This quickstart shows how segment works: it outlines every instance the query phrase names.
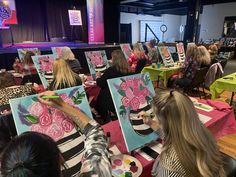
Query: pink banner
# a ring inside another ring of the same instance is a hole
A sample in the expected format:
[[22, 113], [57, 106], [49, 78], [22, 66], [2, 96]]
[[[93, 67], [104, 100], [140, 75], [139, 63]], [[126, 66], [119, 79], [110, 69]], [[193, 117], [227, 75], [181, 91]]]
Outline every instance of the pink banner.
[[87, 7], [88, 25], [88, 43], [91, 44], [104, 44], [104, 26], [103, 7], [103, 0], [87, 0]]

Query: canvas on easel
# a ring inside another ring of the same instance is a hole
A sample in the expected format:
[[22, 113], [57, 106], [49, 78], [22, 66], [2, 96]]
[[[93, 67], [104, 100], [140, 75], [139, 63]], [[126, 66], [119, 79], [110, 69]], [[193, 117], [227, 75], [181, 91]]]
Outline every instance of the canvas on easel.
[[52, 52], [56, 59], [57, 58], [61, 55], [61, 53], [62, 48], [66, 47], [64, 46], [62, 47], [51, 47]]
[[33, 61], [35, 65], [37, 71], [39, 75], [41, 81], [45, 89], [48, 88], [49, 85], [53, 78], [53, 63], [55, 59], [54, 55], [39, 55], [35, 56], [32, 56]]
[[120, 44], [120, 47], [125, 56], [126, 59], [128, 59], [132, 51], [131, 46], [130, 48], [130, 44]]
[[85, 54], [88, 66], [90, 73], [94, 80], [95, 80], [96, 75], [96, 71], [97, 73], [98, 71], [102, 73], [109, 67], [109, 65], [105, 51], [106, 50], [101, 50], [99, 51], [89, 51], [85, 52]]
[[148, 73], [138, 74], [107, 80], [108, 84], [112, 97], [118, 117], [122, 132], [125, 141], [126, 147], [129, 152], [141, 147], [148, 143], [157, 139], [157, 136], [149, 126], [144, 123], [142, 118], [137, 117], [138, 113], [142, 111], [146, 111], [148, 113], [152, 113], [152, 109], [151, 105], [152, 99], [155, 94], [153, 86]]
[[159, 46], [158, 49], [164, 64], [166, 67], [174, 66], [174, 61], [170, 53], [168, 48], [165, 46]]
[[179, 62], [184, 62], [186, 57], [185, 54], [185, 52], [183, 43], [176, 43], [176, 46], [178, 54]]
[[26, 53], [28, 51], [32, 51], [35, 55], [39, 55], [40, 52], [38, 48], [20, 48], [22, 49], [17, 49], [18, 55], [20, 60], [23, 61]]
[[[75, 176], [79, 173], [81, 165], [81, 159], [83, 154], [84, 148], [84, 143], [85, 137], [78, 129], [71, 119], [63, 112], [57, 109], [43, 104], [38, 101], [38, 95], [33, 95], [24, 97], [10, 100], [10, 104], [12, 112], [13, 117], [18, 135], [28, 131], [33, 131], [45, 134], [51, 137], [56, 143], [62, 153], [65, 163], [68, 168], [63, 170], [63, 176], [68, 177]], [[87, 98], [83, 86], [79, 86], [75, 87], [59, 90], [55, 91], [64, 101], [76, 108], [84, 112], [88, 117], [92, 118], [92, 116]]]

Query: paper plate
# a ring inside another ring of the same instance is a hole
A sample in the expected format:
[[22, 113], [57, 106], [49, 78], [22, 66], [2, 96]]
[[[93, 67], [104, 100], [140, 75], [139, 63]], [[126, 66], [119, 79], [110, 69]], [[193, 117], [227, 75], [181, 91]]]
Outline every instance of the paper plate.
[[132, 175], [132, 177], [139, 177], [141, 175], [143, 168], [140, 162], [135, 158], [129, 155], [124, 154], [120, 154], [120, 155], [113, 156], [111, 157], [112, 167], [112, 175], [115, 177], [125, 177], [125, 173], [131, 173]]

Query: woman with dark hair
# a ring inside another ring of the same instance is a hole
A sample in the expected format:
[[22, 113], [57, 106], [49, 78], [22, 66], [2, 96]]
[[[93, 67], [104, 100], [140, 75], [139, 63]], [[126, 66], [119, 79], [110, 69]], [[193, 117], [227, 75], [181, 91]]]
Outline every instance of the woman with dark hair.
[[5, 149], [2, 156], [1, 163], [1, 172], [3, 177], [50, 177], [61, 177], [61, 160], [60, 151], [53, 140], [49, 137], [43, 134], [38, 133], [34, 132], [26, 132], [12, 140]]
[[109, 121], [108, 112], [108, 111], [112, 111], [110, 112], [115, 113], [115, 110], [111, 95], [108, 87], [107, 80], [110, 79], [124, 76], [132, 74], [128, 63], [122, 51], [120, 50], [116, 50], [112, 52], [112, 66], [105, 70], [104, 74], [102, 76], [100, 72], [97, 73], [97, 78], [96, 80], [97, 84], [101, 89], [101, 90], [98, 96], [95, 108], [102, 117], [103, 119], [104, 117], [104, 123], [106, 123]]

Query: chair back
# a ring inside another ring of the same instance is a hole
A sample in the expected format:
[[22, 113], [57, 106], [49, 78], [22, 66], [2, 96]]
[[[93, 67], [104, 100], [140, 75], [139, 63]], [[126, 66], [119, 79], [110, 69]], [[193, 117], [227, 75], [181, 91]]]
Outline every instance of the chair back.
[[206, 74], [208, 70], [208, 68], [206, 67], [202, 67], [204, 68], [200, 68], [197, 70], [195, 75], [190, 86], [190, 87], [194, 88], [198, 87], [204, 83]]
[[224, 69], [226, 65], [228, 60], [226, 59], [222, 60], [220, 60], [219, 62], [221, 65], [224, 72]]
[[226, 173], [226, 176], [229, 177], [235, 177], [236, 173], [236, 160], [229, 156], [223, 153], [222, 154], [224, 165], [224, 169]]

